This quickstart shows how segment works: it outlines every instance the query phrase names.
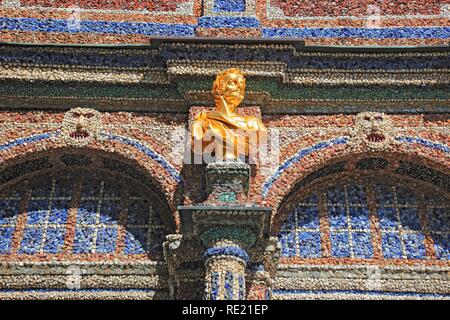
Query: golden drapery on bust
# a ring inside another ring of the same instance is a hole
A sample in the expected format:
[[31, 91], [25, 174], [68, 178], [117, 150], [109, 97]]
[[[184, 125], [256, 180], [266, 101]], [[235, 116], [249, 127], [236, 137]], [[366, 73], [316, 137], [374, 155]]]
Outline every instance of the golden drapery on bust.
[[208, 112], [201, 112], [195, 117], [192, 128], [193, 146], [194, 153], [200, 150], [197, 146], [201, 145], [201, 153], [214, 140], [214, 148], [217, 160], [218, 152], [223, 152], [223, 160], [234, 160], [244, 155], [249, 155], [250, 147], [256, 147], [262, 136], [266, 134], [267, 130], [261, 120], [253, 116], [240, 116], [235, 113], [236, 109], [244, 98], [246, 82], [243, 73], [238, 69], [234, 68], [230, 68], [217, 75], [213, 85], [212, 93], [215, 101], [215, 110]]

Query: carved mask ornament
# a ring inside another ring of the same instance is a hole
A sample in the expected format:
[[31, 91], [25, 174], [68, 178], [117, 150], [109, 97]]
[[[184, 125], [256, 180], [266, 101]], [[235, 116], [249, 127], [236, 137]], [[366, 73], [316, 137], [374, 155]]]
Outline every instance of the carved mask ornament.
[[89, 108], [73, 108], [66, 112], [63, 122], [62, 131], [63, 137], [67, 142], [68, 144], [76, 146], [83, 146], [93, 140], [91, 139], [96, 139], [100, 130], [101, 122], [101, 117], [100, 113], [96, 110]]
[[362, 144], [371, 150], [378, 150], [386, 148], [389, 145], [395, 143], [394, 136], [394, 130], [392, 122], [389, 116], [383, 113], [373, 112], [364, 112], [356, 115], [355, 120], [355, 126], [352, 141], [354, 146], [356, 147]]

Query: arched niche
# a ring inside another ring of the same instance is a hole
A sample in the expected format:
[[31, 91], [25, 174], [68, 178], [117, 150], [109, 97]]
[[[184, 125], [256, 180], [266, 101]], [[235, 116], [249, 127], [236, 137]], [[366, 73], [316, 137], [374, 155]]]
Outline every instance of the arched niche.
[[[297, 188], [284, 203], [278, 224], [273, 229], [280, 239], [282, 261], [293, 261], [309, 263], [352, 263], [361, 262], [381, 264], [415, 263], [447, 265], [450, 258], [450, 196], [448, 191], [427, 181], [387, 173], [379, 174], [375, 169], [386, 165], [385, 161], [372, 159], [364, 162], [354, 162], [365, 168], [360, 172], [326, 169], [327, 174], [322, 174]], [[369, 166], [375, 170], [368, 170]]]
[[49, 156], [29, 159], [2, 170], [0, 190], [0, 259], [5, 260], [60, 261], [69, 260], [85, 261], [142, 260], [163, 260], [162, 245], [166, 234], [173, 232], [174, 226], [168, 205], [147, 181], [144, 175], [139, 175], [140, 171], [129, 164], [118, 159], [108, 158], [103, 155], [90, 156], [79, 153], [64, 152]]

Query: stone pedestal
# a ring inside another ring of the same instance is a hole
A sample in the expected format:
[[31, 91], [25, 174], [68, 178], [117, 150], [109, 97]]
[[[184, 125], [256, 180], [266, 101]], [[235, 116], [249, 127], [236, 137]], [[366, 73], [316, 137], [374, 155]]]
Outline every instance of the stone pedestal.
[[[197, 267], [196, 271], [203, 270], [203, 298], [209, 300], [242, 300], [248, 298], [247, 287], [250, 283], [252, 289], [264, 283], [264, 288], [258, 291], [264, 292], [265, 298], [270, 287], [270, 274], [264, 270], [264, 274], [253, 274], [249, 265], [254, 262], [264, 265], [264, 269], [270, 259], [266, 259], [266, 249], [269, 238], [269, 230], [271, 214], [271, 209], [249, 205], [246, 201], [250, 176], [250, 165], [239, 161], [228, 161], [208, 164], [206, 174], [208, 198], [202, 205], [178, 207], [181, 220], [183, 239], [180, 248], [167, 255], [173, 266], [169, 269], [178, 274], [183, 274], [187, 277], [177, 276], [178, 282], [176, 291], [188, 287], [188, 274], [191, 279], [201, 279], [199, 272], [194, 273], [187, 266], [200, 262], [202, 267]], [[166, 246], [168, 252], [174, 245], [168, 241]], [[180, 291], [177, 297], [185, 297]], [[255, 293], [250, 296], [260, 296], [254, 289]], [[267, 281], [263, 281], [264, 276], [269, 276]], [[197, 244], [197, 249], [191, 249]]]
[[221, 161], [208, 164], [206, 168], [206, 182], [208, 197], [205, 203], [211, 204], [226, 203], [228, 204], [245, 202], [249, 186], [250, 170], [250, 165], [240, 161]]

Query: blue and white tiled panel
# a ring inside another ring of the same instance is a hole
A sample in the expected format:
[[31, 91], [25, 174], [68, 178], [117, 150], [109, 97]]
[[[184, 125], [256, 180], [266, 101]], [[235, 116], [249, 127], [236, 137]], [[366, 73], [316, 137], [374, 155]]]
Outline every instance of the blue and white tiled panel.
[[[426, 255], [424, 238], [427, 231], [422, 225], [418, 210], [418, 201], [414, 192], [410, 189], [398, 186], [382, 184], [374, 184], [374, 190], [376, 201], [376, 210], [382, 237], [382, 254], [385, 259], [425, 259]], [[373, 258], [373, 240], [369, 216], [368, 201], [366, 192], [367, 186], [363, 184], [344, 184], [330, 187], [325, 191], [327, 210], [326, 214], [330, 228], [331, 256], [335, 258]], [[312, 193], [301, 202], [288, 217], [282, 227], [280, 234], [280, 240], [282, 247], [282, 256], [287, 257], [316, 258], [324, 257], [321, 248], [321, 242], [326, 240], [320, 232], [318, 197], [316, 193]], [[449, 218], [450, 204], [442, 197], [437, 196], [432, 198], [428, 195], [425, 199], [429, 224], [429, 230], [434, 242], [437, 260], [450, 260], [449, 247]]]
[[282, 247], [282, 255], [289, 257], [296, 256], [314, 258], [321, 257], [321, 239], [319, 219], [318, 198], [316, 194], [312, 194], [296, 207], [293, 212], [289, 215], [282, 228], [280, 235], [280, 239]]
[[[380, 185], [376, 185], [375, 190], [377, 202], [377, 211], [382, 237], [382, 243], [383, 257], [388, 258], [419, 259], [426, 259], [426, 253], [424, 240], [426, 231], [422, 225], [418, 210], [418, 200], [412, 190], [406, 188]], [[450, 245], [449, 241], [450, 231], [450, 205], [447, 200], [437, 195], [433, 197], [429, 196], [425, 196], [426, 214], [426, 220], [428, 221], [429, 231], [434, 242], [434, 248], [436, 252], [436, 258], [442, 260], [450, 260]]]
[[[115, 253], [118, 239], [119, 225], [126, 220], [126, 229], [124, 254], [133, 254], [156, 253], [161, 250], [164, 233], [164, 227], [158, 215], [154, 213], [151, 202], [137, 194], [130, 194], [127, 199], [128, 205], [128, 210], [122, 210], [122, 191], [114, 181], [88, 177], [83, 180], [79, 202], [74, 204], [72, 199], [76, 181], [63, 177], [59, 179], [51, 178], [44, 181], [29, 191], [31, 196], [28, 205], [26, 223], [18, 254], [37, 254], [42, 253], [53, 254], [62, 253], [64, 248], [69, 210], [71, 206], [75, 206], [77, 212], [73, 254], [106, 253]], [[0, 199], [0, 253], [7, 254], [11, 253], [11, 243], [16, 224], [18, 213], [18, 208], [21, 197], [17, 195]], [[121, 222], [121, 212], [128, 212]]]
[[53, 179], [47, 179], [43, 181], [29, 190], [31, 198], [28, 203], [26, 222], [23, 235], [18, 252], [22, 254], [57, 253], [62, 252], [64, 245], [69, 206], [72, 196], [74, 181], [66, 178], [59, 180]]
[[162, 251], [162, 244], [165, 234], [163, 223], [159, 215], [154, 210], [150, 203], [148, 201], [137, 196], [130, 196], [129, 201], [126, 229], [125, 246], [124, 250], [125, 254], [137, 254], [150, 253], [154, 254], [158, 252]]
[[331, 253], [333, 257], [352, 258], [369, 258], [373, 257], [373, 251], [371, 234], [370, 230], [369, 213], [366, 193], [363, 185], [342, 185], [329, 188], [326, 193], [328, 214], [330, 226]]

